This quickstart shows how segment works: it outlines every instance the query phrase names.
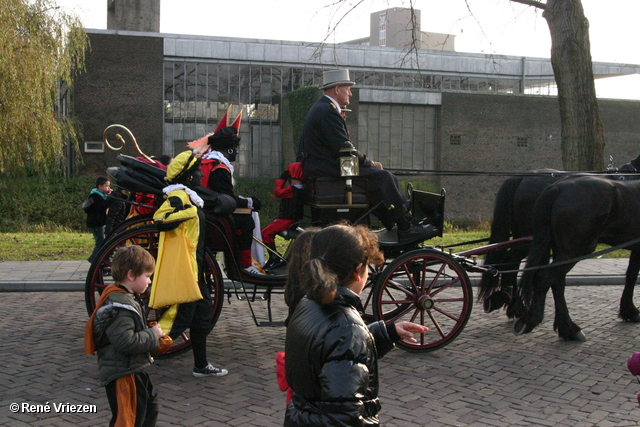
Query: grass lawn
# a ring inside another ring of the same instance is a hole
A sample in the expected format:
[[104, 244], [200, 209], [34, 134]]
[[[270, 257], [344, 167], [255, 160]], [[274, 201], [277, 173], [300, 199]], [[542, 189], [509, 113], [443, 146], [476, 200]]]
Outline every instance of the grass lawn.
[[83, 260], [87, 259], [93, 249], [94, 243], [92, 235], [88, 231], [84, 233], [76, 232], [52, 232], [30, 233], [26, 232], [16, 233], [0, 233], [0, 261], [24, 261], [57, 260]]
[[[89, 232], [71, 232], [61, 231], [59, 232], [42, 232], [0, 233], [0, 261], [66, 260], [86, 260], [93, 249], [93, 238]], [[453, 230], [445, 233], [443, 237], [434, 238], [426, 243], [431, 246], [450, 245], [488, 237], [489, 232], [484, 230], [474, 231], [467, 231]], [[628, 257], [629, 251], [625, 250], [620, 250], [605, 255], [604, 258], [615, 258]], [[476, 243], [452, 248], [453, 253], [485, 245], [487, 243]], [[276, 242], [281, 251], [286, 243], [283, 239], [278, 238]], [[597, 250], [605, 249], [607, 245], [599, 245]]]

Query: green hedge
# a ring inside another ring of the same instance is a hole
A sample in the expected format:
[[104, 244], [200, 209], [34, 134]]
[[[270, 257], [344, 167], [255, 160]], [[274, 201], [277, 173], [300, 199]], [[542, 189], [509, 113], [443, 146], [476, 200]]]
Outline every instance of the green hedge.
[[7, 232], [29, 231], [35, 228], [43, 228], [47, 230], [61, 229], [82, 230], [86, 229], [84, 222], [86, 217], [80, 206], [94, 186], [96, 177], [79, 177], [72, 179], [68, 179], [52, 177], [28, 177], [26, 178], [0, 178], [0, 210], [3, 214], [0, 218], [0, 231]]
[[[81, 205], [95, 184], [96, 176], [80, 176], [71, 179], [30, 177], [24, 178], [0, 178], [0, 213], [0, 232], [41, 231], [50, 231], [69, 230], [84, 231], [86, 215], [81, 209]], [[266, 226], [279, 212], [279, 200], [273, 196], [275, 180], [264, 178], [239, 178], [236, 182], [236, 194], [257, 197], [263, 202], [260, 214], [262, 227]], [[428, 191], [439, 192], [439, 188], [432, 181], [421, 181], [413, 180], [414, 188]], [[405, 191], [407, 181], [401, 181], [401, 189]]]
[[[61, 229], [82, 231], [86, 230], [85, 221], [87, 216], [81, 208], [82, 203], [95, 185], [96, 176], [82, 176], [68, 179], [62, 178], [43, 178], [39, 177], [17, 178], [0, 178], [0, 232], [39, 231], [52, 231]], [[278, 212], [278, 201], [273, 195], [274, 179], [254, 179], [242, 178], [237, 180], [237, 194], [258, 197], [262, 202], [261, 221], [264, 225], [272, 220]]]

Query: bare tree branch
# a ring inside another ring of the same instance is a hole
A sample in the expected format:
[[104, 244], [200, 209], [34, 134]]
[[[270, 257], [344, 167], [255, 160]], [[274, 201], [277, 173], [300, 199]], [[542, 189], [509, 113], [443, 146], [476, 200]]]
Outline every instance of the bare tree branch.
[[513, 2], [531, 6], [544, 10], [546, 10], [546, 3], [544, 3], [534, 0], [509, 0]]
[[418, 71], [420, 71], [419, 55], [419, 51], [421, 48], [421, 38], [418, 34], [422, 32], [416, 16], [414, 4], [415, 0], [409, 0], [410, 12], [409, 30], [411, 31], [411, 41], [408, 46], [408, 49], [401, 62], [402, 65], [415, 61], [416, 66]]
[[490, 38], [486, 34], [482, 25], [478, 20], [472, 10], [469, 4], [469, 0], [465, 0], [465, 4], [470, 15], [476, 22], [482, 34], [489, 44], [490, 48], [491, 56], [493, 59], [493, 44]]
[[[327, 28], [327, 32], [325, 38], [320, 42], [312, 55], [310, 59], [311, 60], [321, 57], [323, 51], [328, 39], [333, 35], [334, 35], [338, 27], [344, 19], [360, 5], [365, 1], [363, 0], [358, 0], [355, 4], [351, 5], [351, 6], [336, 22], [332, 24], [333, 18], [329, 23]], [[338, 11], [342, 5], [347, 4], [345, 0], [335, 0], [330, 4], [323, 7], [323, 9], [338, 6]], [[332, 17], [337, 16], [337, 10]], [[336, 60], [335, 55], [335, 49], [334, 52], [334, 61]]]

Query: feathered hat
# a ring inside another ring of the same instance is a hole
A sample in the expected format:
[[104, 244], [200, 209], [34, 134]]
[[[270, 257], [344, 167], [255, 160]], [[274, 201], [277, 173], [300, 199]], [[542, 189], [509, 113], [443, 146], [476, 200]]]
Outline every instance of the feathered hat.
[[234, 136], [237, 136], [240, 131], [242, 112], [241, 111], [232, 123], [230, 118], [231, 106], [230, 104], [213, 133], [208, 134], [201, 138], [188, 143], [188, 146], [194, 150], [201, 153], [204, 152], [209, 144], [210, 138], [222, 138]]

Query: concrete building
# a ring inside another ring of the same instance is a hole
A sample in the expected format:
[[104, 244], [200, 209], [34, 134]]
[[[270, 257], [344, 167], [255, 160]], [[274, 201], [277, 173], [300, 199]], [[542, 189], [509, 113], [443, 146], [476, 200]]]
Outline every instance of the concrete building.
[[107, 15], [107, 29], [150, 32], [160, 32], [160, 0], [108, 0]]
[[[115, 153], [105, 149], [101, 134], [108, 125], [119, 122], [132, 130], [145, 154], [176, 154], [185, 149], [185, 143], [212, 131], [229, 105], [244, 113], [241, 131], [242, 143], [237, 169], [238, 176], [276, 178], [292, 153], [283, 152], [283, 96], [296, 89], [321, 83], [323, 70], [339, 67], [349, 68], [356, 84], [347, 123], [355, 146], [388, 168], [409, 174], [417, 170], [515, 172], [545, 167], [561, 169], [559, 112], [552, 69], [548, 59], [462, 53], [454, 51], [423, 49], [408, 59], [404, 49], [356, 44], [320, 45], [310, 43], [169, 34], [123, 30], [87, 30], [93, 47], [87, 58], [87, 71], [75, 82], [74, 107], [84, 127], [86, 141], [83, 156], [88, 167], [103, 169], [114, 164]], [[448, 190], [447, 215], [449, 219], [490, 219], [496, 190], [505, 177], [474, 177], [428, 173], [423, 176]], [[618, 167], [640, 154], [640, 101], [600, 100], [607, 144], [605, 151]], [[640, 65], [594, 63], [595, 77], [639, 73]]]
[[409, 49], [413, 48], [451, 51], [455, 51], [455, 35], [421, 31], [421, 10], [396, 7], [370, 14], [370, 36], [346, 42], [348, 44], [359, 44], [373, 46], [382, 46]]

